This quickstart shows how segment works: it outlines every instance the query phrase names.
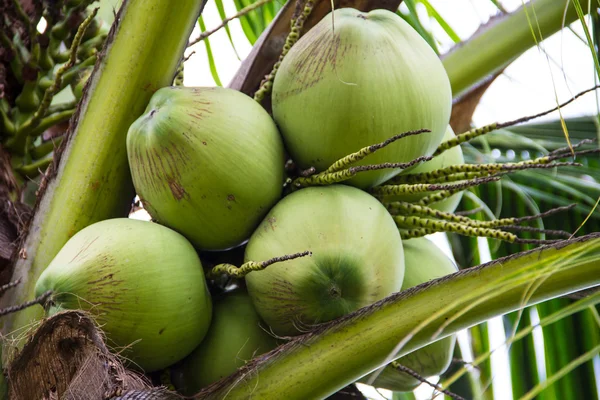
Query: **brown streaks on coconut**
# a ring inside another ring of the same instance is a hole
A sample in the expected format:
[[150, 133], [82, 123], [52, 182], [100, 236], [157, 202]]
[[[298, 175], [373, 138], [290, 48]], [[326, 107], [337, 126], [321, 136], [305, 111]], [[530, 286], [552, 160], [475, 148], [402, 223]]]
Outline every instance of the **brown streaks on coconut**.
[[72, 263], [74, 261], [83, 254], [85, 254], [85, 251], [99, 238], [97, 237], [88, 242], [88, 243], [86, 246], [82, 247], [80, 251], [76, 253], [74, 257], [71, 260]]
[[[400, 289], [404, 272], [404, 262], [401, 239], [393, 220], [385, 208], [374, 198], [361, 190], [343, 185], [334, 185], [326, 187], [305, 188], [287, 196], [271, 210], [263, 223], [263, 228], [256, 231], [247, 243], [245, 260], [259, 260], [271, 258], [278, 254], [290, 254], [301, 248], [308, 248], [314, 255], [312, 259], [300, 258], [268, 267], [263, 271], [252, 272], [246, 276], [246, 284], [257, 311], [274, 332], [280, 335], [292, 335], [300, 333], [295, 327], [296, 323], [313, 324], [333, 319], [380, 299]], [[359, 240], [357, 232], [384, 240]], [[270, 229], [270, 218], [278, 218], [277, 230]]]
[[[179, 233], [158, 224], [126, 218], [116, 218], [95, 223], [81, 230], [67, 242], [40, 276], [36, 284], [35, 293], [51, 290], [56, 294], [53, 299], [54, 305], [47, 310], [51, 313], [61, 309], [82, 309], [95, 315], [102, 324], [108, 339], [118, 347], [125, 347], [135, 343], [128, 351], [127, 357], [145, 371], [150, 372], [166, 367], [182, 359], [198, 345], [206, 333], [212, 316], [211, 300], [208, 292], [201, 261], [192, 245]], [[72, 262], [73, 254], [80, 253], [83, 247], [86, 253]], [[169, 328], [158, 336], [159, 329]], [[93, 245], [88, 244], [95, 238]]]
[[123, 283], [124, 281], [125, 280], [115, 279], [114, 278], [115, 273], [113, 272], [96, 279], [97, 280], [88, 281], [88, 285], [89, 284], [93, 286], [117, 286]]
[[263, 224], [263, 229], [266, 231], [270, 230], [269, 229], [269, 228], [273, 231], [275, 231], [276, 226], [275, 224], [277, 221], [276, 217], [272, 216], [270, 218], [269, 216], [266, 220], [267, 223]]
[[177, 201], [181, 200], [188, 195], [184, 188], [173, 178], [169, 178], [168, 180], [168, 184], [173, 196]]
[[266, 212], [282, 195], [284, 153], [282, 140], [274, 122], [263, 108], [246, 95], [232, 89], [220, 88], [178, 88], [166, 87], [157, 91], [150, 101], [149, 109], [160, 106], [161, 110], [149, 123], [147, 115], [142, 115], [130, 127], [127, 138], [128, 153], [134, 185], [139, 196], [151, 202], [154, 207], [147, 209], [151, 216], [167, 226], [181, 233], [200, 250], [221, 250], [233, 247], [247, 240]]
[[[369, 156], [368, 164], [403, 163], [433, 153], [440, 142], [449, 121], [452, 102], [450, 83], [439, 57], [414, 29], [395, 13], [378, 9], [365, 14], [350, 8], [340, 8], [320, 21], [310, 32], [300, 38], [284, 59], [273, 82], [272, 104], [273, 116], [279, 127], [289, 153], [300, 169], [314, 168], [320, 173], [340, 159], [374, 143], [381, 142], [399, 133], [428, 128], [431, 132], [427, 136], [403, 138], [402, 145], [389, 146]], [[364, 189], [380, 184], [402, 172], [398, 167], [365, 172], [349, 179], [344, 183]], [[333, 33], [332, 17], [335, 17], [335, 33]], [[366, 14], [367, 18], [356, 18]], [[364, 160], [358, 165], [366, 165]]]

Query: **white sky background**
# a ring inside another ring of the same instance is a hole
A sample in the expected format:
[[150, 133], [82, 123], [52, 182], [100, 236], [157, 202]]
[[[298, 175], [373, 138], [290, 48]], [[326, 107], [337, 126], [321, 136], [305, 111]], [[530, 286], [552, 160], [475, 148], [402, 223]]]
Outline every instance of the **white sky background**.
[[[557, 97], [560, 102], [567, 100], [573, 95], [594, 85], [594, 69], [589, 47], [572, 32], [565, 30], [544, 41], [541, 45], [550, 59], [540, 49], [534, 48], [527, 52], [507, 68], [503, 75], [494, 82], [483, 97], [473, 117], [475, 125], [480, 126], [493, 122], [502, 122], [537, 113], [556, 106]], [[471, 35], [497, 11], [490, 0], [429, 0], [463, 40]], [[241, 63], [233, 50], [225, 31], [221, 30], [210, 37], [213, 54], [221, 82], [226, 86], [233, 77]], [[185, 65], [185, 86], [215, 86], [214, 81], [210, 72], [204, 44], [199, 43], [185, 53], [196, 52]], [[494, 398], [508, 400], [512, 397], [506, 353], [501, 349], [491, 358], [496, 373], [494, 377]], [[561, 111], [564, 118], [585, 115], [596, 115], [598, 108], [595, 95], [590, 93]], [[233, 20], [229, 25], [238, 54], [243, 61], [252, 48], [243, 34], [239, 21]], [[502, 345], [505, 339], [501, 318], [490, 321], [490, 344], [492, 348]], [[217, 26], [221, 21], [214, 3], [210, 0], [202, 13], [207, 29]], [[434, 22], [432, 28], [444, 42], [440, 49], [448, 49], [453, 43]], [[523, 5], [523, 0], [500, 0], [501, 5], [509, 12]], [[223, 1], [227, 16], [235, 15], [236, 11], [232, 1]], [[431, 389], [420, 387], [419, 398], [430, 398]], [[584, 37], [580, 23], [576, 22], [571, 27], [580, 37]], [[449, 248], [444, 241], [434, 240], [449, 254]], [[368, 395], [373, 398], [382, 398], [378, 393], [368, 390]], [[542, 119], [555, 119], [558, 114], [554, 113]], [[192, 36], [196, 36], [200, 33], [197, 27]]]

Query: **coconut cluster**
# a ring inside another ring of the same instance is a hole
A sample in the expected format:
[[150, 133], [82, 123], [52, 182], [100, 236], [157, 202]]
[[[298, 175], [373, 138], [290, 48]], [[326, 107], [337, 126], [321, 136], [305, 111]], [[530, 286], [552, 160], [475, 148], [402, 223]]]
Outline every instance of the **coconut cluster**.
[[[366, 171], [340, 184], [290, 189], [289, 182], [299, 170], [327, 171], [336, 161], [369, 145], [410, 130], [427, 129], [425, 134], [405, 138], [372, 155], [368, 163], [401, 163], [432, 154], [442, 140], [454, 136], [450, 128], [451, 88], [440, 59], [414, 29], [393, 12], [380, 10], [364, 13], [348, 8], [334, 11], [301, 38], [286, 55], [273, 83], [272, 115], [246, 94], [224, 88], [164, 87], [155, 93], [145, 111], [129, 128], [126, 145], [134, 187], [153, 222], [120, 218], [95, 223], [73, 236], [39, 278], [36, 292], [54, 291], [46, 310], [51, 314], [64, 309], [86, 309], [96, 316], [110, 343], [139, 368], [149, 373], [172, 366], [174, 383], [188, 395], [232, 373], [251, 358], [276, 347], [275, 337], [295, 335], [375, 302], [401, 290], [455, 271], [454, 265], [443, 255], [424, 265], [422, 256], [440, 253], [427, 239], [403, 241], [395, 222], [383, 203], [366, 191], [408, 170], [394, 168]], [[242, 249], [250, 272], [234, 284], [236, 290], [226, 290], [232, 282], [207, 273], [206, 255], [220, 252], [226, 260], [229, 249]], [[401, 359], [423, 374], [436, 374], [446, 370], [455, 341], [450, 337], [420, 350], [421, 354]], [[459, 147], [417, 167], [420, 172], [463, 161]], [[375, 384], [410, 391], [415, 383], [391, 370]], [[267, 264], [263, 262], [302, 252], [309, 255]], [[459, 198], [453, 197], [440, 207], [453, 212]], [[285, 169], [290, 159], [297, 169]], [[421, 360], [434, 360], [431, 366]]]

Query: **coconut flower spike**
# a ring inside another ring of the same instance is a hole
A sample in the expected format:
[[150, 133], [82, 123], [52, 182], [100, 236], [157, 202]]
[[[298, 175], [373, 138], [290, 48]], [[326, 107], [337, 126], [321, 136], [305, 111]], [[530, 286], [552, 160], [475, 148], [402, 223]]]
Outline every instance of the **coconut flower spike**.
[[337, 172], [350, 167], [353, 164], [362, 160], [369, 155], [393, 143], [398, 140], [411, 136], [429, 132], [432, 132], [427, 129], [420, 129], [418, 130], [410, 131], [395, 135], [384, 141], [376, 144], [365, 147], [356, 152], [349, 155], [337, 161], [324, 171], [326, 173], [330, 173]]
[[[528, 116], [507, 122], [499, 123], [495, 122], [491, 124], [462, 133], [456, 136], [455, 138], [442, 142], [434, 153], [434, 156], [436, 156], [453, 147], [454, 147], [483, 135], [490, 133], [498, 129], [506, 128], [512, 126], [522, 123], [544, 116], [564, 107], [583, 95], [594, 90], [598, 89], [600, 85], [598, 85], [580, 92], [573, 96], [568, 100], [557, 106], [534, 115]], [[571, 155], [575, 156], [575, 154], [572, 146], [570, 145], [568, 149]]]
[[547, 230], [538, 228], [516, 225], [524, 222], [546, 217], [572, 208], [572, 206], [558, 207], [542, 213], [530, 216], [518, 218], [505, 218], [488, 221], [484, 221], [474, 220], [467, 217], [445, 212], [425, 206], [404, 202], [383, 203], [392, 216], [407, 217], [414, 216], [455, 223], [465, 227], [499, 230], [507, 230], [537, 232], [549, 235], [561, 236], [569, 238], [571, 234], [565, 231], [553, 230]]
[[312, 255], [312, 252], [308, 251], [303, 251], [305, 252], [296, 253], [273, 258], [262, 262], [249, 261], [238, 267], [232, 264], [225, 263], [217, 265], [207, 274], [210, 279], [215, 279], [222, 275], [226, 275], [233, 278], [244, 278], [249, 273], [253, 271], [260, 271], [271, 265], [276, 263]]
[[382, 142], [365, 147], [338, 160], [329, 167], [325, 171], [315, 174], [315, 168], [312, 167], [300, 173], [300, 177], [294, 180], [292, 187], [297, 188], [312, 186], [324, 186], [342, 182], [350, 179], [360, 172], [394, 168], [406, 169], [417, 164], [431, 160], [432, 156], [427, 156], [419, 157], [407, 163], [386, 163], [351, 167], [351, 165], [364, 159], [368, 156], [398, 140], [411, 136], [429, 132], [431, 131], [427, 129], [421, 129], [419, 130], [409, 131], [398, 134], [391, 137]]
[[399, 228], [406, 229], [422, 228], [429, 229], [435, 232], [454, 232], [466, 236], [480, 236], [503, 240], [511, 243], [518, 242], [519, 238], [515, 235], [511, 233], [502, 231], [498, 229], [474, 227], [461, 223], [424, 218], [416, 216], [403, 216], [397, 215], [392, 217]]
[[357, 166], [331, 173], [324, 172], [306, 177], [300, 177], [293, 181], [293, 187], [300, 188], [310, 186], [322, 186], [336, 184], [348, 180], [352, 178], [361, 172], [371, 171], [385, 169], [394, 169], [392, 168], [406, 169], [419, 163], [428, 161], [433, 157], [427, 156], [423, 156], [406, 163], [386, 163], [370, 165]]
[[370, 194], [377, 196], [395, 195], [420, 193], [442, 191], [462, 190], [474, 186], [499, 180], [502, 176], [493, 176], [491, 177], [479, 178], [464, 182], [452, 184], [411, 184], [389, 185], [383, 185], [375, 187], [370, 190]]
[[400, 175], [392, 178], [388, 184], [416, 183], [439, 183], [450, 182], [491, 176], [503, 172], [510, 173], [530, 169], [548, 169], [557, 167], [572, 166], [581, 166], [581, 163], [567, 162], [551, 162], [554, 156], [550, 157], [542, 157], [532, 160], [521, 161], [516, 163], [465, 164], [452, 165], [444, 168], [438, 169], [428, 172]]

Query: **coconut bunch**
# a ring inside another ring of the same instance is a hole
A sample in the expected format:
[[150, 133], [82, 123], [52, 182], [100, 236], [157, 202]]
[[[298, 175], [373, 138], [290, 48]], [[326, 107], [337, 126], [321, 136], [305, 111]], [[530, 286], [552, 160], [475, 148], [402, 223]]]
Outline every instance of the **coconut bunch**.
[[[510, 164], [465, 164], [459, 144], [498, 128], [499, 124], [455, 136], [449, 124], [452, 102], [450, 83], [440, 60], [419, 34], [396, 14], [381, 9], [366, 13], [347, 8], [336, 10], [298, 40], [298, 22], [294, 25], [280, 61], [257, 93], [258, 98], [272, 90], [272, 116], [252, 97], [227, 88], [166, 87], [156, 91], [144, 112], [129, 128], [126, 145], [134, 187], [152, 221], [117, 219], [98, 222], [75, 234], [38, 279], [37, 294], [53, 292], [45, 306], [49, 315], [65, 309], [83, 309], [94, 315], [112, 346], [131, 361], [131, 365], [149, 373], [171, 367], [177, 389], [189, 395], [234, 372], [248, 360], [276, 348], [278, 338], [302, 334], [317, 325], [336, 319], [395, 293], [457, 271], [456, 266], [423, 236], [441, 230], [518, 242], [519, 238], [508, 230], [532, 218], [479, 221], [455, 214], [463, 189], [500, 179], [503, 174], [528, 168], [546, 168], [569, 164], [554, 162], [569, 155], [567, 148], [535, 160]], [[380, 372], [363, 378], [365, 382], [399, 391], [412, 390], [420, 381], [413, 376], [441, 375], [448, 367], [456, 339], [450, 336], [399, 359]], [[308, 2], [300, 19], [307, 16], [313, 3]]]

